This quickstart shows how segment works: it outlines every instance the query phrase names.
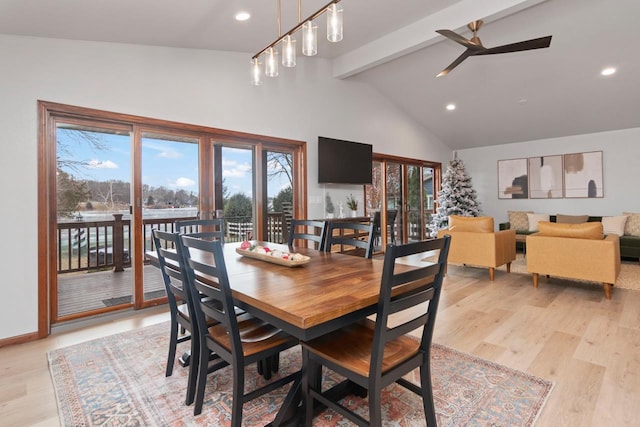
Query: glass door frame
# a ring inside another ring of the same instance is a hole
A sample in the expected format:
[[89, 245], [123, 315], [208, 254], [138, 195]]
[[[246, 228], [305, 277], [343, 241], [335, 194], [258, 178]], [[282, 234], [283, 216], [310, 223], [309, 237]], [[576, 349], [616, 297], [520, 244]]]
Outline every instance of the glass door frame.
[[[429, 168], [433, 169], [433, 185], [435, 194], [440, 187], [442, 170], [442, 164], [437, 162], [394, 156], [378, 153], [373, 153], [373, 162], [380, 163], [381, 172], [380, 182], [380, 190], [382, 193], [380, 197], [380, 230], [387, 230], [387, 164], [399, 164], [401, 167], [401, 193], [402, 205], [397, 214], [402, 217], [395, 220], [401, 225], [401, 229], [396, 235], [396, 240], [398, 244], [405, 243], [408, 241], [409, 232], [408, 191], [408, 166], [420, 167], [422, 172], [422, 168]], [[436, 202], [431, 212], [426, 212], [424, 196], [424, 191], [421, 191], [420, 202], [420, 217], [426, 219], [428, 213], [434, 213], [438, 207]], [[427, 224], [425, 223], [420, 229], [419, 239], [423, 240], [428, 238]], [[381, 233], [381, 239], [382, 253], [387, 243], [387, 233]], [[421, 188], [424, 188], [424, 172], [420, 174], [420, 182]], [[366, 191], [364, 191], [365, 195], [365, 200], [364, 205], [367, 206]], [[398, 239], [402, 235], [402, 242]]]
[[[306, 178], [306, 142], [207, 127], [68, 105], [38, 100], [38, 226], [38, 339], [50, 334], [53, 316], [51, 286], [56, 283], [57, 268], [56, 251], [56, 212], [56, 155], [55, 126], [57, 121], [66, 122], [76, 120], [86, 123], [119, 129], [126, 128], [132, 135], [132, 216], [134, 224], [142, 223], [141, 137], [143, 132], [195, 136], [199, 137], [200, 186], [199, 203], [200, 212], [209, 215], [217, 209], [222, 209], [222, 169], [214, 165], [216, 142], [235, 146], [250, 146], [254, 148], [254, 159], [262, 159], [263, 150], [287, 151], [294, 155], [294, 216], [307, 217]], [[163, 299], [143, 301], [142, 268], [144, 261], [142, 227], [136, 225], [132, 234], [133, 248], [130, 255], [134, 274], [135, 309], [161, 304]], [[256, 232], [254, 238], [261, 238], [265, 236], [266, 207], [263, 203], [266, 185], [262, 183], [263, 166], [261, 161], [255, 161], [254, 182], [256, 189], [254, 201]]]

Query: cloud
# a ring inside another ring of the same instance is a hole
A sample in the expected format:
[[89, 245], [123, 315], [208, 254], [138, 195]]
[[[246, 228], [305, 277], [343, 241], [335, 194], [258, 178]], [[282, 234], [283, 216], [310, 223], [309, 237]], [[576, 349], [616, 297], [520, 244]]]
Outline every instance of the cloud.
[[223, 177], [236, 178], [241, 178], [246, 176], [246, 174], [252, 170], [252, 166], [248, 163], [244, 163], [240, 164], [236, 162], [232, 161], [223, 161]]
[[118, 169], [119, 167], [117, 164], [109, 160], [104, 161], [100, 161], [96, 159], [93, 159], [88, 162], [87, 166], [88, 168], [97, 169]]
[[171, 159], [180, 158], [183, 156], [180, 152], [173, 150], [165, 144], [161, 144], [155, 143], [148, 141], [143, 142], [143, 147], [160, 152], [156, 156], [163, 158], [167, 158]]
[[193, 180], [185, 177], [180, 177], [171, 185], [180, 188], [192, 187], [192, 186], [196, 185], [196, 181]]

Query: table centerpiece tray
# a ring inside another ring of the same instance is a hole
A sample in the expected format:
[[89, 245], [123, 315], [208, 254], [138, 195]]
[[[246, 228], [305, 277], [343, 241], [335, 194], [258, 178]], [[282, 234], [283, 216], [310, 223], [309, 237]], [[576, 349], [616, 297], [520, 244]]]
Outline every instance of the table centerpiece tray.
[[271, 263], [289, 267], [297, 267], [306, 264], [310, 261], [310, 257], [300, 254], [296, 254], [297, 257], [301, 257], [301, 259], [293, 260], [289, 259], [285, 259], [278, 256], [274, 256], [267, 254], [258, 253], [250, 250], [244, 250], [240, 248], [236, 248], [236, 252], [241, 255], [247, 257], [260, 260]]

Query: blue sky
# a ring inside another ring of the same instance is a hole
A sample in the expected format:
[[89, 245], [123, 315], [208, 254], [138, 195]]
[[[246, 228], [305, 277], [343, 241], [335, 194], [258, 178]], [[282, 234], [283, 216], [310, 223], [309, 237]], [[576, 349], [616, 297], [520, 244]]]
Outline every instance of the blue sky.
[[[102, 181], [112, 179], [131, 182], [131, 141], [129, 135], [119, 135], [93, 132], [83, 134], [95, 137], [101, 146], [99, 150], [77, 131], [65, 129], [58, 129], [59, 157], [82, 161], [88, 165], [77, 172], [66, 170], [81, 179]], [[163, 186], [175, 190], [182, 189], [189, 192], [198, 193], [198, 148], [197, 144], [151, 138], [143, 138], [142, 151], [142, 183], [155, 187]], [[241, 192], [251, 197], [252, 192], [251, 177], [252, 173], [251, 158], [251, 151], [247, 150], [223, 147], [223, 175], [230, 194]], [[275, 193], [285, 186], [285, 182], [275, 182], [269, 184], [270, 194]]]

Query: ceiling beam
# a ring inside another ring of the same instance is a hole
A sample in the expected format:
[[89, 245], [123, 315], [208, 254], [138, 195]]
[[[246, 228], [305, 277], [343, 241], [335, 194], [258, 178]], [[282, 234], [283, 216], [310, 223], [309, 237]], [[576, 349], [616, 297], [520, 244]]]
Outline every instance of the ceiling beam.
[[463, 0], [445, 9], [377, 39], [361, 47], [334, 59], [333, 64], [333, 73], [335, 78], [346, 78], [436, 43], [445, 39], [435, 31], [443, 28], [462, 32], [467, 31], [466, 25], [470, 22], [481, 19], [488, 23], [549, 0]]

